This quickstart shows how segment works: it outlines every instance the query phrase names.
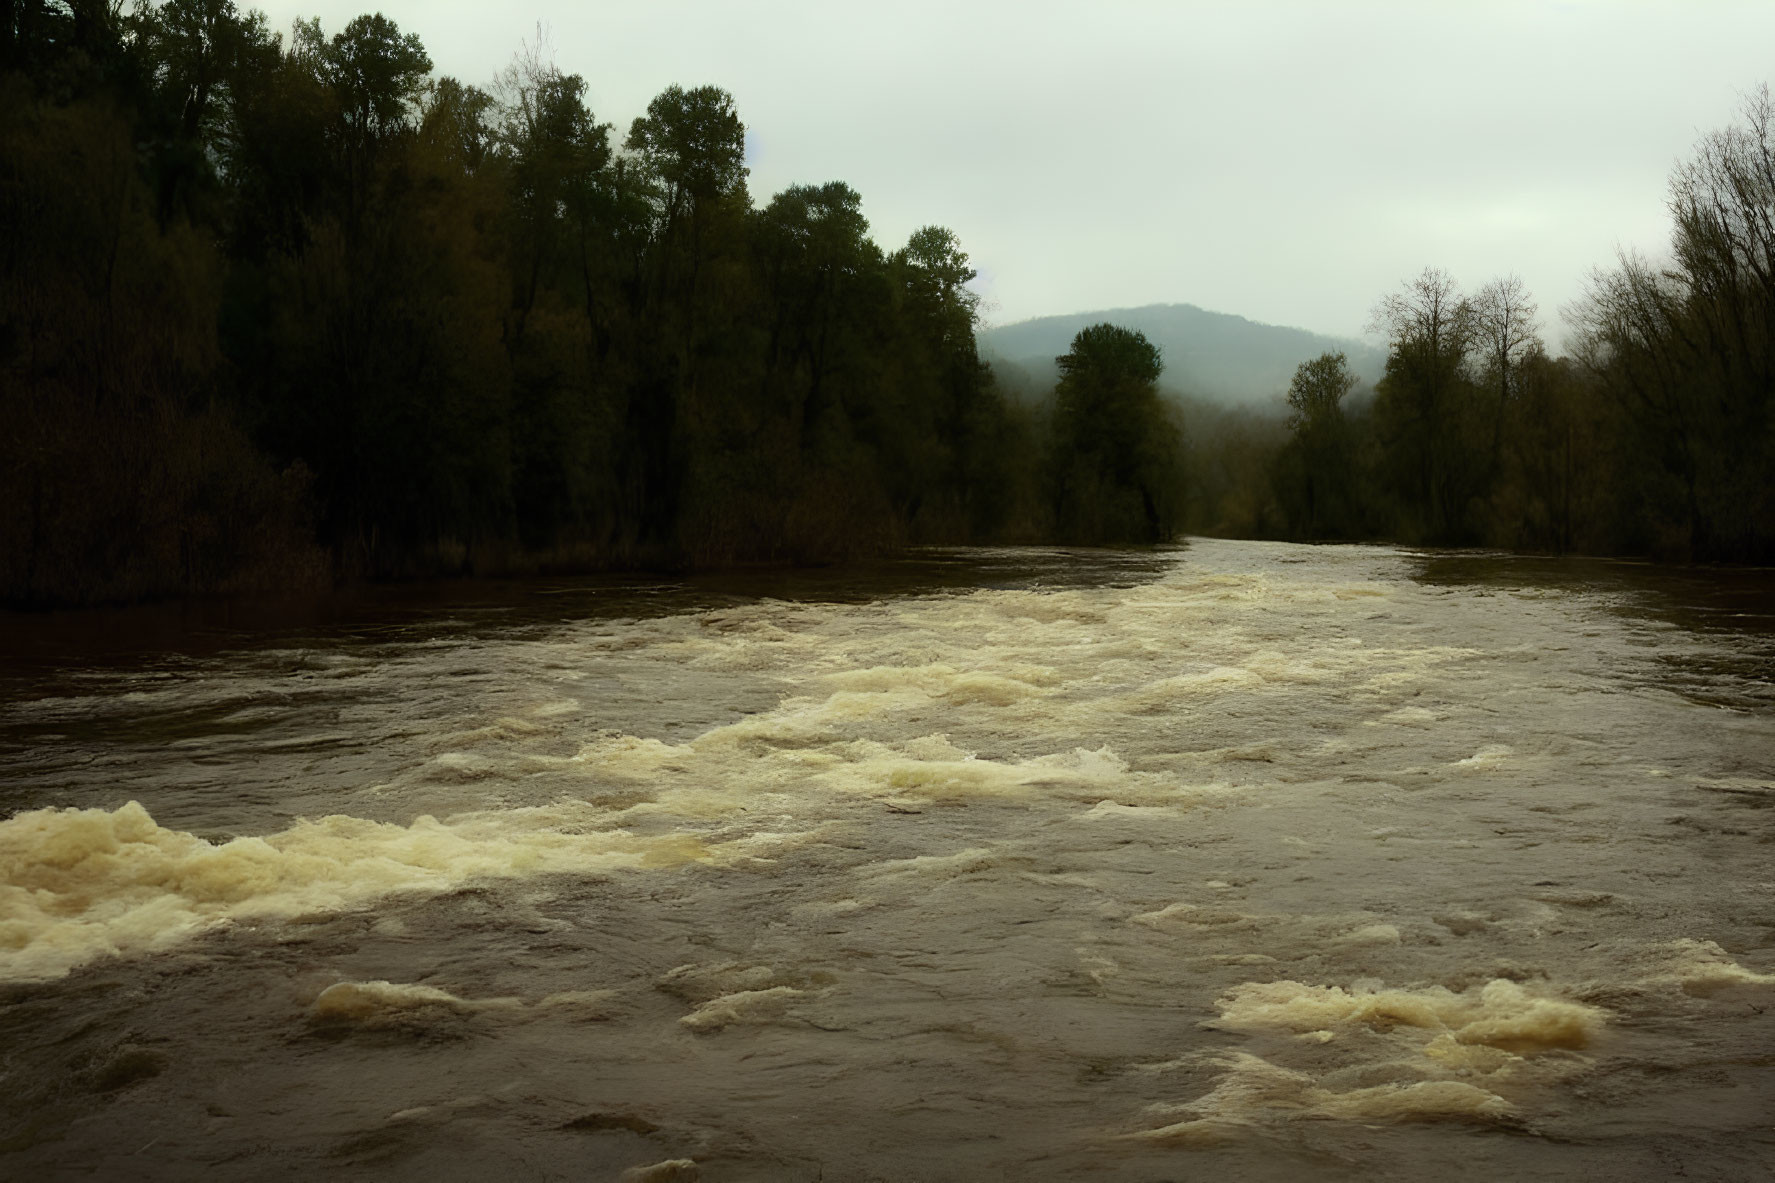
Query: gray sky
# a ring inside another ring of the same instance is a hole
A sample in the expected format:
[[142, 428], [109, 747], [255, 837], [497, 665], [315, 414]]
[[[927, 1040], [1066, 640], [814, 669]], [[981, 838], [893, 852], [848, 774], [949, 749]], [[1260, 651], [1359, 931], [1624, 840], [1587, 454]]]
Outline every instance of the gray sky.
[[542, 24], [561, 69], [585, 76], [595, 116], [622, 131], [667, 84], [716, 84], [731, 91], [748, 129], [752, 195], [760, 203], [789, 184], [844, 180], [860, 192], [877, 241], [891, 249], [921, 224], [954, 228], [979, 271], [989, 322], [1153, 302], [1181, 302], [1338, 335], [1359, 334], [1378, 295], [1434, 263], [1470, 289], [1509, 271], [1524, 277], [1555, 340], [1559, 310], [1621, 246], [1661, 253], [1669, 232], [1663, 204], [1668, 173], [1703, 133], [1733, 121], [1743, 96], [1775, 75], [1775, 3], [1719, 0], [1654, 3], [1532, 0], [1415, 0], [1409, 3], [1046, 3], [1036, 0], [852, 3], [533, 0], [526, 4], [433, 0], [320, 0], [260, 5], [280, 30], [297, 15], [319, 15], [330, 33], [358, 12], [378, 9], [423, 38], [438, 70], [483, 85]]

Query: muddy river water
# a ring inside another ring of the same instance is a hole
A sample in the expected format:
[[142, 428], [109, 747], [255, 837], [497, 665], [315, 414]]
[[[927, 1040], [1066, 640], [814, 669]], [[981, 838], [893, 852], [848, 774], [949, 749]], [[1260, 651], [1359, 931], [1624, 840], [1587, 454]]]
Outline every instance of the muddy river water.
[[13, 618], [0, 636], [0, 1177], [133, 1179], [1274, 1180], [1771, 1179], [1775, 1166], [1775, 575], [1200, 540], [1159, 553], [941, 552], [871, 571], [719, 582], [567, 581], [400, 591], [296, 619]]

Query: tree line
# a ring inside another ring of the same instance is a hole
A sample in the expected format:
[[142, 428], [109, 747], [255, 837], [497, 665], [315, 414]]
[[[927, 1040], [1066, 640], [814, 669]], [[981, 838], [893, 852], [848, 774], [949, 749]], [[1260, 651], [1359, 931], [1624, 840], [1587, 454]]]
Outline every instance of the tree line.
[[[204, 590], [296, 586], [351, 576], [840, 559], [915, 543], [1045, 539], [1058, 530], [1048, 421], [1004, 395], [976, 352], [974, 274], [954, 233], [929, 225], [892, 250], [871, 239], [858, 192], [841, 182], [791, 187], [758, 206], [748, 192], [744, 125], [725, 90], [669, 86], [622, 133], [588, 109], [586, 82], [531, 46], [485, 88], [435, 76], [421, 39], [380, 15], [360, 16], [334, 32], [301, 20], [286, 38], [228, 0], [118, 4], [11, 0], [0, 13], [0, 220], [9, 228], [0, 265], [0, 599], [14, 603], [96, 602]], [[1155, 492], [1130, 518], [1141, 539], [1170, 536], [1170, 500]], [[1118, 537], [1094, 518], [1063, 531], [1086, 541]], [[1093, 462], [1077, 461], [1066, 479], [1092, 480]], [[1130, 472], [1115, 440], [1105, 462]]]
[[890, 250], [872, 240], [859, 193], [841, 182], [794, 186], [758, 205], [748, 189], [744, 125], [725, 90], [669, 86], [622, 133], [589, 110], [587, 81], [530, 46], [485, 87], [435, 75], [421, 39], [375, 14], [333, 30], [302, 20], [285, 37], [228, 0], [145, 1], [127, 12], [110, 0], [8, 0], [0, 10], [0, 602], [93, 603], [199, 591], [315, 586], [337, 578], [678, 564], [840, 560], [918, 543], [1167, 541], [1181, 531], [1309, 539], [1359, 538], [1754, 561], [1775, 557], [1770, 386], [1775, 374], [1775, 156], [1766, 93], [1672, 179], [1675, 234], [1669, 266], [1624, 255], [1571, 311], [1573, 355], [1550, 357], [1532, 299], [1513, 278], [1467, 294], [1434, 268], [1379, 301], [1372, 327], [1390, 340], [1385, 378], [1361, 392], [1336, 354], [1301, 366], [1280, 420], [1160, 397], [1163, 358], [1140, 333], [1105, 324], [1078, 333], [1052, 389], [1022, 390], [981, 362], [969, 260], [953, 232], [930, 225]]
[[[1188, 526], [1207, 532], [1304, 539], [1389, 539], [1444, 545], [1486, 545], [1551, 553], [1634, 554], [1669, 559], [1768, 563], [1775, 559], [1775, 204], [1775, 109], [1765, 88], [1747, 103], [1740, 123], [1707, 136], [1671, 179], [1672, 242], [1667, 263], [1655, 264], [1632, 252], [1592, 274], [1585, 296], [1563, 312], [1571, 332], [1569, 356], [1548, 354], [1537, 309], [1519, 278], [1496, 279], [1469, 296], [1442, 270], [1430, 268], [1378, 301], [1369, 327], [1389, 340], [1385, 375], [1365, 397], [1352, 397], [1356, 383], [1341, 355], [1331, 353], [1300, 365], [1287, 393], [1285, 423], [1206, 411], [1206, 438], [1192, 441], [1191, 466], [1202, 468]], [[1215, 474], [1210, 452], [1219, 450], [1244, 460]]]

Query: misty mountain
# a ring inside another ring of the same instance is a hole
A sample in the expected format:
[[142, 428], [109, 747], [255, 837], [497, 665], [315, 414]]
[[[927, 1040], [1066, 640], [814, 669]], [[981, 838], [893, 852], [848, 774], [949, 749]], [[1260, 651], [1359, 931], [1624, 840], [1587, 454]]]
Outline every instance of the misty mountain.
[[1343, 350], [1355, 375], [1370, 385], [1383, 374], [1385, 351], [1353, 339], [1335, 338], [1295, 328], [1265, 324], [1187, 304], [1169, 304], [1051, 316], [981, 330], [977, 335], [983, 357], [995, 363], [1010, 362], [1044, 385], [1055, 377], [1054, 359], [1068, 350], [1076, 332], [1103, 321], [1140, 331], [1161, 350], [1165, 366], [1162, 384], [1169, 389], [1228, 403], [1266, 403], [1283, 395], [1298, 364], [1328, 351]]

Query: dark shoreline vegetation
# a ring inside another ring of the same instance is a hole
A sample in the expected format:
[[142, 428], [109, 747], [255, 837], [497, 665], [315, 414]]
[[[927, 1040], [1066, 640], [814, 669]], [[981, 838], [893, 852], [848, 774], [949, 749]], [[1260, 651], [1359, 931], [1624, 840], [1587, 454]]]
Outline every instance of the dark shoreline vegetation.
[[1469, 299], [1435, 269], [1380, 302], [1374, 326], [1390, 339], [1385, 377], [1359, 390], [1336, 354], [1303, 363], [1278, 414], [1160, 394], [1162, 359], [1141, 334], [1105, 324], [1079, 333], [1051, 390], [982, 361], [967, 256], [952, 232], [928, 226], [891, 251], [871, 240], [858, 193], [840, 182], [793, 187], [756, 206], [747, 188], [743, 123], [721, 89], [668, 87], [622, 135], [586, 108], [586, 83], [530, 48], [485, 89], [434, 76], [421, 40], [378, 15], [279, 35], [226, 0], [179, 0], [129, 9], [99, 0], [6, 0], [0, 27], [0, 603], [38, 607], [325, 587], [342, 580], [851, 561], [923, 544], [1160, 542], [1183, 532], [1308, 540], [1364, 539], [1728, 562], [1775, 562], [1775, 144], [1767, 95], [1751, 100], [1739, 125], [1710, 136], [1672, 179], [1673, 254], [1667, 267], [1625, 255], [1572, 310], [1573, 356], [1549, 357], [1520, 283], [1499, 280]]

